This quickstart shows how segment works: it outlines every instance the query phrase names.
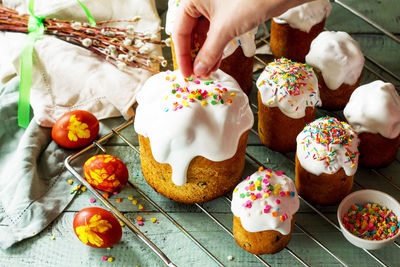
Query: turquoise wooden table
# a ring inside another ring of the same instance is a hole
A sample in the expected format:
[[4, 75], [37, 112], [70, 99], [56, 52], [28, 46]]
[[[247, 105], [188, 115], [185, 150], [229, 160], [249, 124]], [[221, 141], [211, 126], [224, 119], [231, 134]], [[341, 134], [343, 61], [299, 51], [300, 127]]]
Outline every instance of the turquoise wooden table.
[[[163, 210], [167, 213], [170, 219], [164, 215], [132, 187], [125, 187], [120, 194], [110, 196], [109, 201], [128, 218], [157, 246], [178, 266], [217, 266], [216, 261], [206, 253], [205, 249], [225, 266], [262, 266], [260, 260], [238, 247], [229, 232], [232, 228], [232, 216], [228, 199], [223, 197], [200, 206], [179, 204], [163, 197], [154, 192], [145, 182], [141, 172], [138, 153], [117, 136], [113, 136], [105, 145], [107, 152], [120, 158], [126, 163], [130, 173], [130, 180], [134, 183]], [[91, 203], [92, 194], [88, 191], [80, 193], [61, 215], [41, 233], [16, 245], [5, 251], [0, 251], [0, 266], [164, 266], [163, 262], [138, 238], [127, 227], [123, 227], [122, 241], [110, 249], [95, 249], [82, 244], [75, 236], [72, 226], [74, 215], [81, 209], [91, 206], [103, 206], [99, 201]], [[300, 266], [304, 264], [314, 266], [400, 266], [400, 241], [383, 249], [367, 252], [348, 243], [337, 228], [336, 210], [338, 206], [311, 206], [301, 200], [301, 207], [296, 216], [296, 225], [292, 239], [287, 248], [277, 254], [260, 257], [271, 266]], [[361, 83], [364, 84], [379, 79], [393, 83], [399, 91], [400, 84], [400, 44], [353, 14], [338, 3], [333, 3], [333, 10], [325, 25], [328, 30], [347, 31], [359, 42], [364, 53], [367, 57]], [[256, 171], [260, 164], [275, 170], [283, 170], [290, 177], [294, 178], [294, 153], [283, 154], [271, 151], [261, 144], [255, 132], [250, 132], [244, 177]], [[374, 170], [361, 167], [356, 172], [354, 189], [371, 188], [386, 192], [400, 201], [400, 152], [395, 162], [386, 168]], [[343, 2], [399, 36], [400, 32], [400, 0], [370, 0], [366, 1], [344, 0]], [[125, 138], [137, 147], [137, 138], [132, 125], [121, 131]], [[102, 152], [94, 149], [81, 156], [74, 164], [79, 165], [95, 153]], [[167, 1], [157, 1], [158, 9], [164, 22]], [[342, 112], [331, 113], [320, 109], [317, 116], [332, 115], [343, 118]], [[185, 234], [183, 229], [205, 248], [203, 250]], [[141, 216], [144, 222], [144, 226], [138, 226], [136, 216]], [[255, 97], [256, 89], [250, 97], [252, 103], [256, 104]], [[377, 62], [389, 70], [391, 75], [373, 62]], [[114, 261], [103, 261], [102, 256], [112, 257]], [[112, 123], [118, 125], [123, 123], [122, 118]], [[169, 220], [174, 219], [180, 225], [181, 229]], [[252, 105], [253, 110], [256, 116], [256, 106]], [[152, 218], [157, 219], [153, 224]]]

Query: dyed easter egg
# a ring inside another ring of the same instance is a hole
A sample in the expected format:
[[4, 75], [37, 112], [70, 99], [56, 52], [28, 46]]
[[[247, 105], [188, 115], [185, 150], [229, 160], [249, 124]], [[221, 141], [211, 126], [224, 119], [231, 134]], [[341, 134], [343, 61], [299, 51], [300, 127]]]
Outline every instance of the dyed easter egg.
[[119, 242], [121, 238], [122, 234], [122, 229], [120, 224], [113, 214], [106, 210], [101, 208], [95, 207], [91, 207], [80, 210], [74, 217], [73, 225], [74, 231], [77, 236], [81, 242], [92, 247], [101, 248], [107, 248], [112, 246]]
[[109, 192], [113, 192], [120, 191], [125, 184], [127, 183], [129, 175], [127, 168], [123, 162], [119, 159], [113, 156], [109, 155], [97, 155], [90, 158], [85, 162], [84, 167], [84, 174], [87, 181], [92, 185], [98, 189], [104, 191]]
[[83, 147], [89, 144], [98, 136], [99, 128], [99, 123], [97, 119], [94, 115], [89, 112], [82, 110], [76, 110], [63, 114], [54, 124], [52, 130], [52, 138], [56, 143], [62, 147], [70, 149], [75, 149]]

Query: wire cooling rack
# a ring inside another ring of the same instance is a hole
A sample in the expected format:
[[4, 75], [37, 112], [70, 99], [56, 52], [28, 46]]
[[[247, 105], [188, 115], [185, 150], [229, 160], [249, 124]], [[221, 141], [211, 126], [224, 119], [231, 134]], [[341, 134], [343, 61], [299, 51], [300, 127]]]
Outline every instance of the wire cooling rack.
[[[72, 165], [73, 162], [90, 150], [99, 149], [106, 154], [106, 150], [103, 145], [112, 137], [117, 136], [127, 145], [132, 149], [139, 154], [138, 148], [129, 141], [121, 132], [123, 130], [132, 126], [134, 120], [132, 119], [119, 126], [103, 137], [74, 155], [70, 156], [65, 160], [65, 164], [68, 170], [100, 201], [140, 239], [168, 266], [176, 266], [160, 248], [159, 248], [127, 218], [107, 199], [81, 176]], [[177, 221], [174, 219], [151, 198], [147, 195], [133, 182], [129, 181], [128, 183], [146, 200], [172, 223], [188, 238], [192, 241], [220, 267], [225, 265], [214, 255], [198, 240]], [[304, 234], [318, 246], [324, 250], [337, 261], [338, 265], [348, 266], [348, 264], [331, 250], [320, 240], [308, 231], [300, 224], [296, 222], [295, 227]], [[368, 56], [365, 56], [366, 60], [374, 65], [380, 71], [378, 72], [373, 68], [366, 65], [365, 68], [379, 79], [386, 80], [382, 72], [390, 76], [398, 82], [400, 82], [400, 77]], [[340, 1], [332, 1], [346, 9], [373, 26], [400, 44], [400, 39], [376, 23]], [[318, 208], [299, 196], [300, 200], [327, 222], [340, 232], [339, 226]], [[223, 223], [219, 220], [201, 204], [194, 204], [228, 234], [233, 238], [231, 230]], [[398, 192], [400, 192], [400, 186], [384, 173], [380, 170], [372, 169], [371, 171], [383, 179]], [[288, 247], [283, 248], [300, 264], [306, 266], [311, 266], [303, 258]], [[384, 266], [389, 266], [373, 252], [364, 249], [365, 254], [379, 265]], [[263, 165], [261, 161], [246, 151], [247, 160], [259, 166], [267, 167]], [[334, 112], [322, 111], [323, 114], [329, 115], [344, 119], [340, 112]], [[270, 266], [267, 260], [257, 255], [253, 256], [263, 265]], [[268, 44], [268, 38], [265, 36], [258, 39], [258, 44]], [[222, 199], [229, 206], [232, 200], [227, 196], [223, 196]], [[285, 158], [294, 165], [295, 163], [291, 157], [282, 153]], [[259, 109], [253, 102], [251, 107], [255, 113]], [[365, 186], [354, 180], [355, 185], [362, 189]], [[268, 62], [258, 57], [255, 58], [264, 65]], [[396, 241], [395, 246], [400, 250], [400, 244]], [[258, 136], [257, 130], [251, 129], [254, 134]]]

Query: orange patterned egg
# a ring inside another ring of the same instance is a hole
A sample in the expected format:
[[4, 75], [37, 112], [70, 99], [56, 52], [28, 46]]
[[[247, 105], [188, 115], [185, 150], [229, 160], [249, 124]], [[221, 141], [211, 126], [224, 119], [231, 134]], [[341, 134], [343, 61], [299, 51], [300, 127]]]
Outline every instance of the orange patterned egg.
[[52, 137], [55, 142], [62, 147], [70, 149], [75, 149], [83, 147], [89, 144], [98, 136], [99, 128], [99, 122], [95, 116], [89, 112], [82, 110], [76, 110], [63, 114], [54, 124], [52, 130]]
[[112, 246], [119, 242], [121, 238], [122, 234], [122, 229], [120, 224], [113, 214], [106, 210], [101, 208], [95, 207], [89, 207], [82, 210], [78, 212], [74, 218], [73, 225], [74, 230], [76, 234], [80, 241], [87, 245], [98, 248], [107, 248]]
[[113, 156], [109, 155], [97, 155], [90, 158], [85, 162], [84, 167], [84, 174], [88, 182], [95, 187], [100, 190], [108, 192], [113, 192], [120, 191], [127, 182], [129, 176], [127, 168], [125, 164], [119, 159]]

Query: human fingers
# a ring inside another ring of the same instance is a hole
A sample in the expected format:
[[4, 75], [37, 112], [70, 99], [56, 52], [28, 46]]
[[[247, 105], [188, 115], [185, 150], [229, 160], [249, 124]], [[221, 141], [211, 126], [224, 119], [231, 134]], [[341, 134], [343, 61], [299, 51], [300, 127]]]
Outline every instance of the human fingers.
[[174, 29], [172, 33], [172, 38], [175, 52], [175, 56], [180, 70], [183, 76], [187, 77], [191, 76], [193, 72], [191, 52], [192, 46], [191, 34], [197, 22], [197, 18], [192, 17], [185, 12], [180, 12], [179, 16], [178, 16], [174, 25]]
[[200, 49], [197, 55], [193, 66], [193, 70], [194, 74], [205, 77], [211, 72], [218, 68], [223, 54], [223, 51], [226, 45], [232, 38], [228, 31], [223, 29], [220, 24], [216, 25], [211, 22], [209, 31], [205, 41], [203, 45]]

